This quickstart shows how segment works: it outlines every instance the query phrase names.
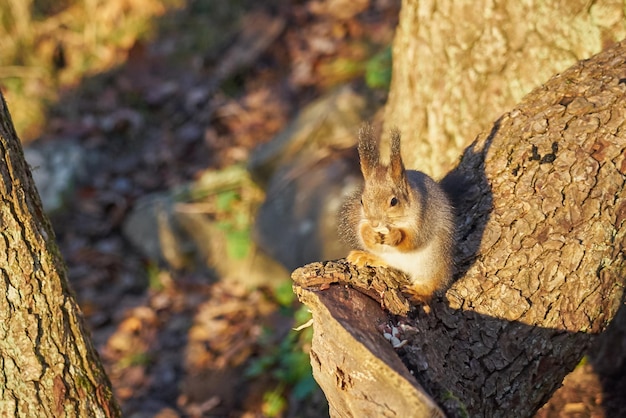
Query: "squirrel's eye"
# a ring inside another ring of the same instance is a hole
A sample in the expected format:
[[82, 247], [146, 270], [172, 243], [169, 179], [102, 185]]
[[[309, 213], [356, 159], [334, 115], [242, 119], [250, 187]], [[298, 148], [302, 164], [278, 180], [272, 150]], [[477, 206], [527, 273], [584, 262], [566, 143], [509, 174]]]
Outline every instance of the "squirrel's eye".
[[362, 207], [363, 205], [363, 200], [361, 196], [360, 203]]
[[398, 200], [395, 196], [391, 198], [390, 202], [390, 206], [393, 207], [397, 205], [398, 204]]

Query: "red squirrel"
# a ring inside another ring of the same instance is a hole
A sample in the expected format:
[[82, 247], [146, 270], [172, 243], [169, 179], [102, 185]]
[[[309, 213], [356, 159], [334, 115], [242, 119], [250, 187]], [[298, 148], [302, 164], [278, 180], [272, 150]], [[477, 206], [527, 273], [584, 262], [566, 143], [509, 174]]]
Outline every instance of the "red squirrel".
[[453, 264], [452, 253], [454, 242], [454, 212], [447, 195], [440, 185], [427, 175], [419, 171], [405, 169], [401, 156], [400, 134], [397, 129], [391, 130], [391, 150], [389, 164], [384, 164], [380, 161], [379, 142], [374, 136], [372, 128], [366, 124], [359, 132], [358, 150], [364, 182], [363, 188], [348, 198], [341, 209], [339, 219], [339, 232], [343, 239], [355, 249], [347, 257], [348, 261], [358, 266], [388, 266], [404, 272], [411, 281], [403, 290], [414, 302], [428, 303], [434, 294], [447, 288], [451, 281]]

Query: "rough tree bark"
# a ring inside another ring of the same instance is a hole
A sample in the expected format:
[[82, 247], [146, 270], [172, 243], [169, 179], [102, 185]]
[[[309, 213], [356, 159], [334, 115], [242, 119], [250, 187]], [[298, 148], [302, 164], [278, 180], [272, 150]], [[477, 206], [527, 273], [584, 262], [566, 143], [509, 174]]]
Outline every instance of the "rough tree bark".
[[[335, 286], [320, 292], [334, 282], [356, 286], [365, 279], [367, 289], [382, 289], [372, 283], [394, 274], [381, 269], [356, 271], [342, 261], [306, 266], [293, 272], [296, 290], [302, 301], [312, 308], [315, 328], [311, 356], [315, 377], [328, 396], [332, 416], [384, 416], [415, 416], [415, 405], [419, 405], [425, 416], [440, 416], [443, 411], [452, 416], [529, 417], [545, 402], [580, 359], [595, 335], [604, 330], [623, 302], [626, 271], [626, 42], [622, 42], [552, 78], [525, 98], [522, 103], [498, 119], [489, 132], [480, 135], [464, 153], [458, 165], [444, 181], [453, 184], [462, 178], [465, 192], [458, 203], [458, 245], [456, 281], [443, 298], [432, 303], [430, 313], [418, 308], [405, 318], [381, 315], [379, 305], [394, 306], [381, 290], [380, 304], [363, 301], [368, 297], [351, 289]], [[398, 330], [398, 339], [407, 341], [398, 350], [411, 373], [398, 367], [391, 344], [382, 337], [381, 329]], [[426, 394], [431, 395], [440, 408], [426, 399]], [[375, 380], [384, 374], [383, 384]]]
[[385, 127], [398, 126], [411, 147], [403, 147], [404, 161], [438, 178], [449, 170], [463, 148], [480, 132], [488, 129], [493, 120], [518, 103], [529, 92], [579, 60], [588, 58], [612, 43], [626, 37], [626, 17], [622, 0], [595, 2], [577, 0], [565, 2], [528, 0], [523, 2], [479, 0], [461, 4], [453, 0], [403, 0], [399, 24], [393, 46], [393, 78], [385, 116]]
[[85, 328], [81, 313], [68, 285], [65, 267], [54, 240], [54, 233], [44, 212], [11, 120], [4, 98], [0, 92], [0, 194], [2, 201], [0, 205], [0, 298], [0, 417], [120, 417], [120, 410], [112, 394], [111, 386]]

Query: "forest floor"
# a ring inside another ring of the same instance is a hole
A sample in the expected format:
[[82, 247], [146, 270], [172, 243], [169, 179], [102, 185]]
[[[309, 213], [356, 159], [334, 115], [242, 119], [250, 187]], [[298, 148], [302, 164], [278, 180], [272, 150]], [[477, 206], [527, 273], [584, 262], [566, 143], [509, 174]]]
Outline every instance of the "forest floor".
[[[206, 168], [218, 169], [245, 162], [255, 146], [271, 139], [306, 104], [334, 86], [348, 82], [364, 84], [367, 64], [390, 44], [400, 8], [398, 0], [344, 2], [340, 13], [324, 7], [324, 2], [262, 2], [253, 13], [244, 1], [240, 15], [249, 17], [247, 40], [243, 28], [223, 31], [223, 41], [207, 47], [201, 35], [215, 16], [236, 19], [227, 11], [213, 10], [196, 1], [161, 18], [153, 38], [134, 41], [123, 64], [114, 69], [82, 80], [80, 84], [65, 88], [57, 103], [50, 106], [39, 142], [53, 142], [69, 138], [77, 139], [84, 148], [99, 155], [101, 163], [76, 190], [65, 209], [51, 217], [71, 280], [126, 417], [250, 417], [263, 416], [314, 417], [327, 415], [327, 406], [321, 393], [307, 385], [308, 379], [292, 371], [303, 363], [292, 347], [301, 344], [290, 330], [296, 309], [274, 289], [250, 289], [217, 281], [207, 273], [170, 271], [149, 261], [128, 243], [122, 232], [123, 221], [139, 197], [169, 189], [193, 180]], [[546, 406], [538, 413], [537, 417], [626, 417], [626, 375], [598, 376], [587, 363], [578, 367]], [[262, 36], [249, 27], [268, 16], [265, 27], [275, 28]], [[64, 59], [73, 59], [69, 46]]]

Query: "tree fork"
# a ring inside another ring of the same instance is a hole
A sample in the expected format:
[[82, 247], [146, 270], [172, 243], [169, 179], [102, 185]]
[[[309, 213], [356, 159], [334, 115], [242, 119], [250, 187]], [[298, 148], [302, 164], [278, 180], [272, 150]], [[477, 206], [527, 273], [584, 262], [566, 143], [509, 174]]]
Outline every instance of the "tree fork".
[[0, 315], [0, 417], [120, 417], [120, 410], [113, 396], [111, 386], [86, 329], [81, 313], [68, 284], [65, 266], [54, 240], [54, 233], [44, 212], [29, 169], [27, 165], [4, 98], [0, 92], [0, 199]]
[[[364, 410], [372, 416], [414, 416], [418, 403], [424, 416], [465, 416], [532, 416], [559, 386], [565, 375], [575, 367], [594, 337], [605, 329], [623, 303], [626, 267], [626, 42], [619, 43], [588, 60], [583, 60], [526, 96], [522, 103], [499, 119], [489, 133], [481, 134], [465, 151], [457, 167], [443, 181], [452, 186], [462, 179], [464, 192], [458, 199], [456, 281], [443, 298], [432, 302], [429, 313], [418, 307], [405, 318], [381, 314], [381, 304], [388, 307], [383, 291], [379, 294], [380, 304], [363, 302], [369, 296], [335, 286], [319, 292], [333, 283], [363, 288], [359, 276], [369, 277], [368, 291], [371, 296], [372, 282], [396, 274], [382, 269], [355, 272], [341, 261], [310, 265], [294, 271], [295, 291], [313, 313], [315, 331], [311, 354], [315, 377], [328, 398], [332, 416], [362, 416]], [[398, 369], [391, 344], [382, 337], [381, 327], [396, 328], [404, 345], [397, 350], [410, 371]], [[387, 369], [375, 372], [383, 363]], [[381, 372], [386, 378], [377, 384]]]

